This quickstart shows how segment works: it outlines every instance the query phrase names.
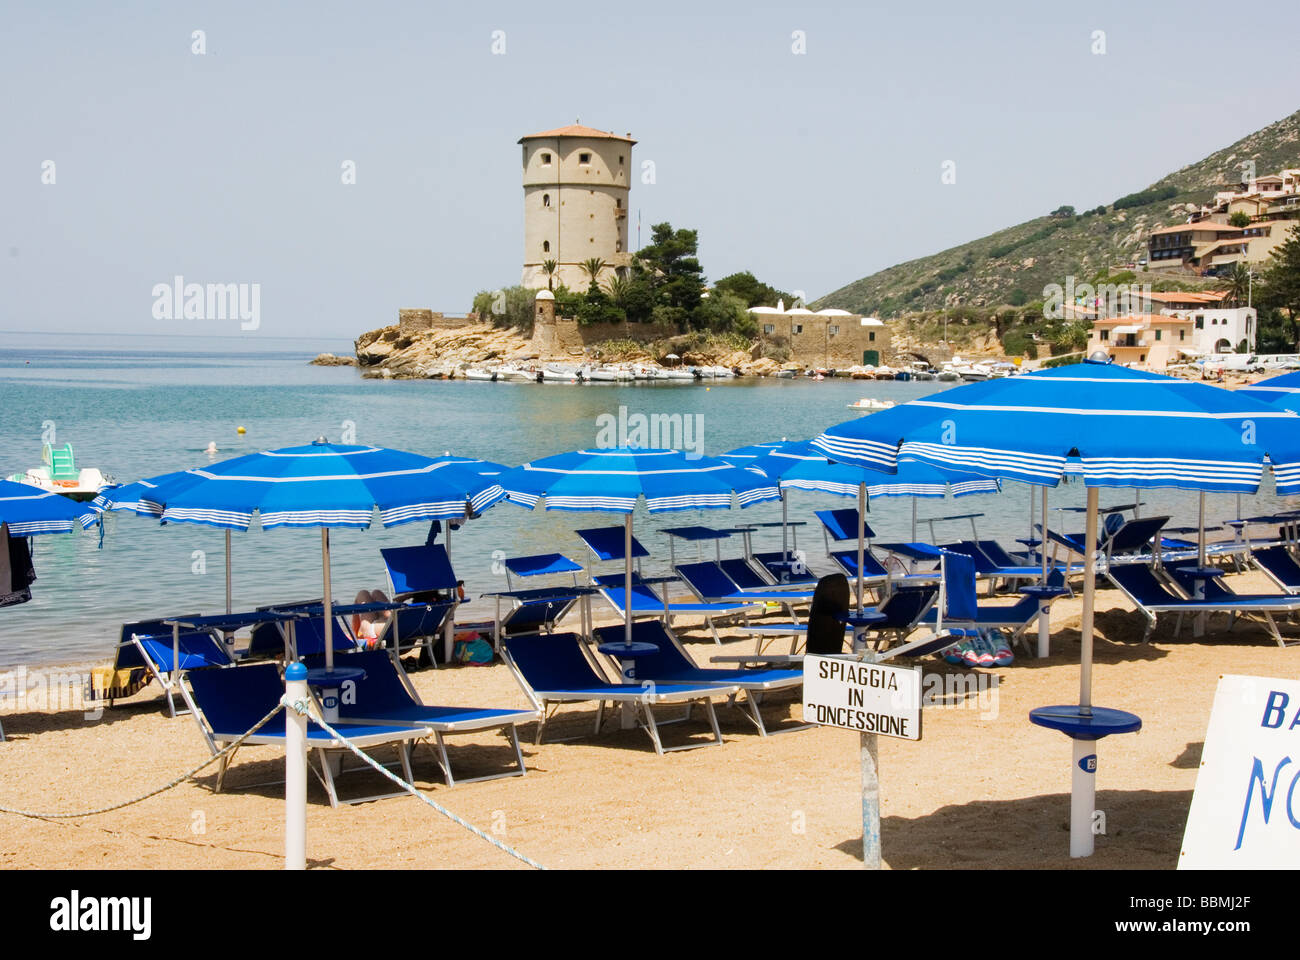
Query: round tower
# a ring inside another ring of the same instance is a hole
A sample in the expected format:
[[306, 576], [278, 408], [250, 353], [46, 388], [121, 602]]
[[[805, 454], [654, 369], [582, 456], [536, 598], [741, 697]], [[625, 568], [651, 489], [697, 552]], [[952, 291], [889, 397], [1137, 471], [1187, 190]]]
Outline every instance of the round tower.
[[[521, 137], [524, 202], [524, 251], [522, 285], [533, 288], [545, 288], [562, 283], [572, 290], [586, 290], [590, 279], [581, 264], [594, 257], [606, 261], [601, 278], [624, 272], [631, 261], [628, 246], [628, 214], [633, 138], [578, 125], [574, 125]], [[555, 274], [549, 277], [543, 266], [548, 261], [556, 262]]]

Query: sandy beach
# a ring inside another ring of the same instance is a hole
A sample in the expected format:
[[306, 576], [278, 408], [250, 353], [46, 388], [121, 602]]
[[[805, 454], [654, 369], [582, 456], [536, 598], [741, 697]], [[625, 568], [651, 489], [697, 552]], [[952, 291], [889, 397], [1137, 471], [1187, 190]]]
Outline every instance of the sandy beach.
[[[1069, 743], [1025, 719], [1031, 707], [1077, 701], [1080, 601], [1068, 597], [1053, 608], [1052, 657], [1040, 661], [1022, 653], [1010, 667], [971, 672], [927, 657], [924, 672], [949, 676], [947, 702], [926, 707], [922, 742], [881, 739], [882, 847], [889, 868], [1173, 868], [1176, 864], [1217, 677], [1226, 672], [1278, 677], [1296, 676], [1295, 650], [1279, 648], [1263, 628], [1242, 623], [1226, 634], [1220, 617], [1203, 639], [1173, 638], [1172, 620], [1143, 645], [1141, 616], [1114, 590], [1098, 591], [1094, 702], [1139, 713], [1144, 729], [1100, 744], [1097, 807], [1106, 814], [1106, 832], [1091, 859], [1071, 862], [1068, 853]], [[657, 756], [642, 730], [591, 732], [594, 709], [578, 704], [562, 708], [540, 747], [532, 744], [533, 724], [523, 728], [527, 776], [445, 787], [429, 749], [415, 751], [416, 784], [438, 803], [551, 868], [851, 868], [861, 864], [858, 739], [851, 731], [818, 727], [761, 739], [738, 709], [718, 708], [725, 745]], [[0, 814], [0, 867], [278, 868], [282, 857], [283, 754], [275, 747], [241, 749], [221, 794], [214, 793], [214, 766], [170, 791], [108, 814], [62, 822]], [[151, 790], [204, 760], [208, 751], [191, 717], [167, 718], [156, 683], [89, 723], [79, 711], [3, 714], [7, 742], [0, 746], [0, 806], [59, 812], [103, 806]], [[332, 809], [315, 779], [309, 785], [308, 861], [316, 869], [523, 867], [410, 796]], [[506, 706], [527, 704], [506, 665], [456, 666], [411, 674], [426, 702]], [[512, 752], [500, 734], [453, 737], [449, 752], [459, 778], [503, 770]], [[802, 708], [789, 693], [764, 704], [768, 726], [798, 722]], [[370, 771], [342, 778], [344, 796], [377, 792], [383, 781]], [[703, 664], [720, 650], [698, 627], [685, 632], [692, 655]], [[666, 744], [705, 736], [704, 722], [667, 727]], [[1271, 590], [1258, 574], [1234, 576], [1238, 590]], [[726, 648], [750, 653], [753, 641], [731, 636]], [[982, 693], [956, 681], [974, 673]]]

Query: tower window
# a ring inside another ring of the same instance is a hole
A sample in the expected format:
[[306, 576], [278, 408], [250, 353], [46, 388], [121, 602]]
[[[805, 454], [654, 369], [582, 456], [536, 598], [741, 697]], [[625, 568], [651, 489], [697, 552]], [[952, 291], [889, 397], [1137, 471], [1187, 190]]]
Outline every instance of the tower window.
[[622, 165], [624, 164], [624, 159], [623, 155], [619, 155], [619, 164]]
[[543, 207], [550, 207], [550, 197], [548, 192], [547, 194], [543, 194], [542, 201]]
[[586, 152], [579, 154], [579, 164], [590, 164], [591, 160], [591, 154]]
[[550, 245], [549, 241], [543, 241], [542, 249], [544, 253], [550, 252]]
[[622, 252], [622, 245], [621, 240], [616, 241], [616, 252]]
[[616, 198], [616, 209], [622, 209], [622, 198]]
[[839, 334], [839, 325], [828, 325], [828, 334], [832, 336]]
[[542, 152], [541, 155], [541, 165], [547, 166], [551, 164], [551, 154], [548, 152]]
[[793, 334], [802, 334], [803, 330], [803, 324], [795, 324], [793, 328]]

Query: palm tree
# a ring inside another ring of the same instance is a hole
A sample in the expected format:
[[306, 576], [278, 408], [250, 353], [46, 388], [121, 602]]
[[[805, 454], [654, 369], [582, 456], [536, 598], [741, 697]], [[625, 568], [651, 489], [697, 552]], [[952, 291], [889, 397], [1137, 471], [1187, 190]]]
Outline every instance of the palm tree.
[[1249, 268], [1240, 261], [1233, 264], [1231, 272], [1227, 274], [1228, 286], [1228, 298], [1238, 306], [1248, 298], [1251, 285], [1251, 276]]
[[630, 280], [624, 276], [615, 275], [610, 280], [607, 287], [611, 300], [617, 305], [621, 307], [630, 287]]
[[558, 268], [558, 264], [556, 260], [552, 259], [548, 259], [542, 262], [542, 268], [547, 275], [548, 279], [548, 291], [553, 290], [553, 284], [554, 276]]
[[600, 275], [607, 265], [603, 258], [595, 257], [584, 260], [580, 265], [582, 270], [589, 276], [591, 285], [598, 285]]

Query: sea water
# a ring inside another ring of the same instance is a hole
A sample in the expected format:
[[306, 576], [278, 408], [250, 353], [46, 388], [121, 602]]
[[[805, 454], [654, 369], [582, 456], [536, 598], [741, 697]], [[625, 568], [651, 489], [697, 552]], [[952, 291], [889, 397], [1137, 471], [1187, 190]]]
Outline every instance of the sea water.
[[[39, 464], [43, 435], [72, 445], [79, 465], [96, 467], [124, 482], [260, 450], [355, 435], [356, 441], [437, 456], [449, 452], [513, 465], [540, 457], [596, 445], [612, 418], [677, 417], [693, 426], [689, 444], [710, 456], [763, 440], [805, 439], [858, 414], [847, 406], [862, 397], [902, 401], [950, 387], [940, 382], [757, 380], [580, 385], [362, 379], [356, 368], [309, 366], [318, 351], [351, 352], [348, 341], [241, 338], [77, 337], [0, 333], [0, 472], [5, 476]], [[101, 547], [97, 531], [32, 538], [37, 576], [31, 603], [0, 610], [0, 669], [109, 659], [123, 621], [225, 611], [224, 534], [218, 529], [110, 513]], [[588, 559], [574, 528], [620, 524], [618, 515], [531, 511], [502, 502], [451, 536], [452, 559], [469, 599], [460, 619], [489, 618], [494, 604], [480, 595], [505, 588], [504, 557], [558, 551], [582, 563]], [[259, 530], [232, 533], [234, 609], [321, 596], [321, 543], [316, 529]], [[332, 590], [339, 602], [351, 602], [359, 589], [388, 588], [379, 548], [425, 542], [426, 523], [331, 533]], [[1002, 493], [918, 502], [919, 535], [929, 538], [926, 518], [975, 513], [978, 533], [1008, 543], [1028, 535], [1030, 487], [1006, 482]], [[781, 520], [779, 503], [741, 510], [635, 515], [635, 533], [651, 552], [646, 573], [666, 572], [670, 548], [662, 528], [699, 523], [714, 526]], [[791, 490], [788, 514], [815, 573], [827, 571], [823, 538], [813, 510], [854, 505], [850, 499]], [[911, 499], [873, 500], [868, 521], [881, 540], [911, 537]], [[1171, 513], [1174, 526], [1196, 523], [1197, 494], [1175, 491], [1143, 491], [1144, 513]], [[1082, 530], [1082, 514], [1057, 512], [1083, 503], [1083, 487], [1075, 482], [1049, 493], [1053, 524]], [[1235, 496], [1208, 497], [1207, 518], [1215, 522], [1237, 516]], [[936, 522], [933, 530], [940, 540], [969, 537], [970, 520]], [[755, 549], [779, 549], [781, 530], [768, 528], [756, 535]], [[1244, 498], [1245, 515], [1272, 510], [1281, 504], [1267, 497]], [[1103, 504], [1133, 501], [1132, 490], [1102, 491]], [[738, 536], [722, 542], [724, 557], [741, 549]], [[677, 558], [694, 558], [697, 546], [677, 544]]]

